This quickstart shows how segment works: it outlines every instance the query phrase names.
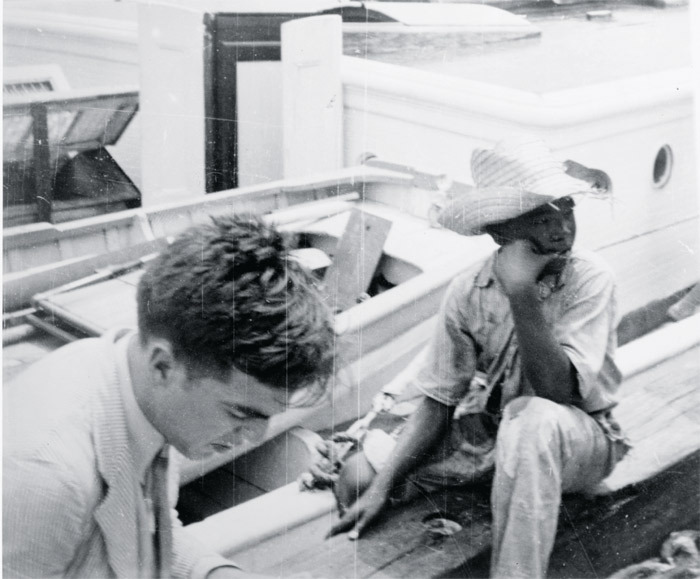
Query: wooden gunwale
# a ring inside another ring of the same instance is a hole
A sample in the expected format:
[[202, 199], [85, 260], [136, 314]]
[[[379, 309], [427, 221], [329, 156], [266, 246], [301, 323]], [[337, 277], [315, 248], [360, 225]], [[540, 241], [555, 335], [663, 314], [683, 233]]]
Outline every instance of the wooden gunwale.
[[[10, 285], [3, 284], [4, 307], [6, 312], [27, 306], [32, 295], [71, 280], [69, 265], [77, 258], [96, 259], [98, 255], [124, 249], [129, 246], [172, 235], [212, 214], [248, 211], [264, 214], [289, 208], [288, 218], [281, 213], [275, 218], [278, 223], [288, 223], [303, 215], [295, 215], [290, 208], [296, 205], [306, 205], [298, 209], [315, 218], [322, 216], [311, 208], [310, 202], [323, 214], [322, 204], [346, 200], [354, 193], [362, 197], [367, 189], [384, 184], [412, 187], [412, 176], [390, 171], [360, 167], [342, 170], [310, 179], [280, 182], [212, 194], [197, 199], [88, 218], [57, 225], [42, 223], [8, 228], [3, 231], [3, 272]], [[75, 266], [73, 279], [81, 278], [85, 269]], [[61, 272], [58, 284], [51, 276], [53, 270]]]

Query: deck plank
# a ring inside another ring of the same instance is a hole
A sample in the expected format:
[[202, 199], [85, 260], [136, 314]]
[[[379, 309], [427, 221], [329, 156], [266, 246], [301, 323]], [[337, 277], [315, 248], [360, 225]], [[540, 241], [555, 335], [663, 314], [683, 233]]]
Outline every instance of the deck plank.
[[[589, 498], [578, 495], [565, 497], [560, 515], [559, 530], [550, 565], [550, 577], [595, 577], [606, 576], [625, 566], [656, 555], [664, 539], [673, 531], [698, 526], [700, 517], [696, 507], [700, 482], [700, 403], [698, 392], [700, 377], [700, 346], [696, 346], [626, 381], [622, 388], [618, 416], [636, 446], [608, 479], [607, 494]], [[467, 488], [460, 491], [443, 491], [389, 511], [382, 521], [359, 541], [349, 542], [345, 534], [311, 546], [264, 572], [277, 573], [309, 572], [313, 577], [343, 577], [380, 579], [411, 577], [488, 577], [490, 553], [490, 513], [487, 488]], [[429, 531], [422, 521], [436, 513], [461, 523], [462, 529], [452, 536], [440, 537]]]
[[559, 578], [574, 577], [584, 579], [590, 577], [605, 577], [626, 566], [659, 555], [662, 543], [671, 532], [684, 529], [697, 528], [700, 521], [700, 514], [697, 508], [697, 494], [700, 487], [700, 451], [695, 453], [663, 472], [650, 479], [622, 490], [609, 497], [600, 497], [579, 514], [572, 524], [560, 530], [550, 564], [549, 576]]
[[[472, 490], [461, 494], [451, 491], [437, 493], [396, 509], [361, 540], [350, 542], [344, 534], [306, 549], [280, 564], [262, 571], [272, 574], [306, 572], [313, 577], [376, 579], [415, 577], [465, 578], [488, 577], [490, 553], [490, 514], [487, 501], [487, 490]], [[700, 515], [694, 505], [700, 483], [700, 450], [679, 463], [650, 479], [607, 496], [588, 498], [577, 495], [565, 497], [559, 523], [559, 530], [550, 563], [549, 578], [582, 578], [607, 576], [624, 566], [658, 555], [663, 540], [674, 530], [698, 527]], [[451, 536], [441, 537], [427, 531], [422, 521], [436, 512], [463, 523], [462, 530]]]
[[100, 283], [73, 290], [69, 292], [57, 294], [43, 300], [43, 307], [49, 312], [55, 306], [68, 312], [77, 319], [82, 320], [100, 333], [112, 327], [136, 327], [136, 289], [133, 283], [134, 274], [127, 274], [130, 276], [125, 282], [118, 278], [106, 280]]
[[620, 391], [621, 400], [614, 413], [633, 444], [633, 448], [604, 484], [607, 489], [615, 490], [653, 476], [696, 450], [700, 447], [700, 344], [687, 351], [624, 382]]

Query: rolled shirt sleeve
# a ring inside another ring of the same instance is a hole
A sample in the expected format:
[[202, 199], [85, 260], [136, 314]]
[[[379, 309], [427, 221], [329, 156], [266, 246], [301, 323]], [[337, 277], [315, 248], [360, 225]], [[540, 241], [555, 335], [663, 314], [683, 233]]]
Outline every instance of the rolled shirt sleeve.
[[467, 328], [462, 309], [474, 279], [475, 271], [470, 271], [454, 279], [448, 289], [441, 305], [435, 330], [427, 348], [425, 356], [413, 383], [423, 394], [439, 402], [449, 406], [456, 406], [467, 391], [471, 380], [476, 370], [477, 360], [474, 340]]
[[565, 289], [561, 313], [555, 324], [556, 337], [577, 371], [580, 399], [575, 403], [588, 413], [613, 407], [616, 402], [615, 394], [621, 381], [621, 375], [614, 361], [616, 345], [616, 327], [617, 323], [615, 285], [613, 274], [609, 267], [594, 254], [583, 253]]

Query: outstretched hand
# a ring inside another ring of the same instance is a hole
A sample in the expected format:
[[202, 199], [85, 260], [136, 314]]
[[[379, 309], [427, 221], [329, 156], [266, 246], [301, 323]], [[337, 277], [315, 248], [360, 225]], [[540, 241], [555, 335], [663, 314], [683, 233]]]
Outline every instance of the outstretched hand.
[[370, 487], [344, 514], [337, 523], [333, 525], [327, 536], [327, 538], [349, 530], [348, 539], [353, 540], [358, 539], [365, 529], [374, 522], [384, 509], [388, 501], [388, 494], [377, 491]]

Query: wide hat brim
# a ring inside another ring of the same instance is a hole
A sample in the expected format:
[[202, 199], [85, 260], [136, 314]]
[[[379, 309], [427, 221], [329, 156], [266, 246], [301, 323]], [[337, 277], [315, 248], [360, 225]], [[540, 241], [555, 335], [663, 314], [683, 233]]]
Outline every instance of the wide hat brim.
[[486, 232], [484, 228], [489, 225], [503, 222], [520, 216], [541, 206], [563, 197], [580, 195], [591, 191], [591, 187], [581, 181], [572, 179], [578, 183], [569, 190], [552, 195], [544, 195], [522, 190], [514, 187], [501, 187], [479, 188], [472, 189], [469, 193], [453, 200], [444, 206], [438, 216], [438, 222], [444, 227], [463, 235], [480, 235]]
[[[438, 216], [438, 222], [445, 227], [463, 235], [480, 235], [487, 226], [510, 220], [560, 198], [590, 193], [596, 190], [589, 181], [573, 177], [566, 172], [564, 165], [553, 157], [549, 149], [540, 139], [520, 138], [499, 143], [494, 149], [477, 149], [472, 153], [471, 166], [475, 187], [469, 191], [461, 193], [444, 206]], [[577, 164], [586, 178], [589, 169]]]

